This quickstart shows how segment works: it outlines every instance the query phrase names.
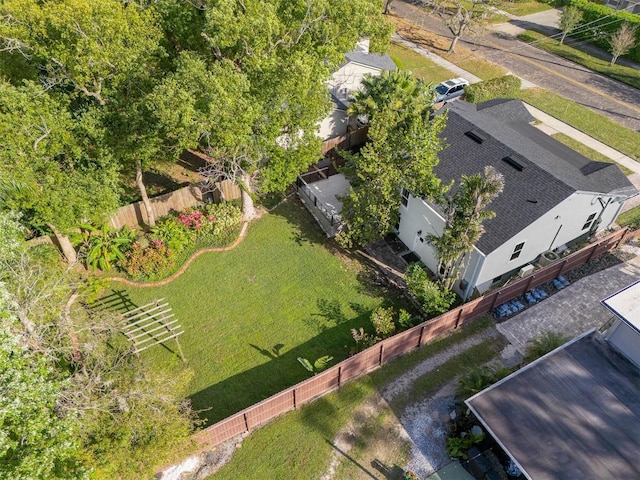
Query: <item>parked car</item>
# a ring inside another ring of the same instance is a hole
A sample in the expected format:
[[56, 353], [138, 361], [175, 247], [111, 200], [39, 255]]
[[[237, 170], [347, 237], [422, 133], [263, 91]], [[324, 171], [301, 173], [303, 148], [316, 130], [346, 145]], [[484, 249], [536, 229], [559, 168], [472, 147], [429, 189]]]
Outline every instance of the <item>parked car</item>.
[[436, 86], [435, 89], [437, 95], [436, 98], [436, 103], [451, 100], [458, 97], [462, 96], [464, 93], [464, 87], [469, 85], [469, 82], [463, 78], [455, 78], [443, 82]]

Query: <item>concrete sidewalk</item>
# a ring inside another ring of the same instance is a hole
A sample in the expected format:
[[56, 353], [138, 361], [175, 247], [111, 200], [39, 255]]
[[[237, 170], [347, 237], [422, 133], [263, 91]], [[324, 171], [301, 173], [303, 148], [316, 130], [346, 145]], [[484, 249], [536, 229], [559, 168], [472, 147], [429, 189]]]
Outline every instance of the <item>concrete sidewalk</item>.
[[[637, 174], [640, 174], [640, 164], [631, 158], [601, 142], [589, 136], [569, 125], [547, 114], [536, 108], [525, 103], [525, 105], [534, 118], [542, 123], [536, 126], [550, 135], [560, 132], [576, 140]], [[480, 78], [466, 71], [437, 55], [394, 33], [392, 39], [404, 46], [427, 58], [433, 62], [449, 70], [455, 75], [466, 79], [471, 83], [481, 82]], [[521, 78], [522, 84], [522, 88], [529, 88], [536, 87], [536, 85]]]

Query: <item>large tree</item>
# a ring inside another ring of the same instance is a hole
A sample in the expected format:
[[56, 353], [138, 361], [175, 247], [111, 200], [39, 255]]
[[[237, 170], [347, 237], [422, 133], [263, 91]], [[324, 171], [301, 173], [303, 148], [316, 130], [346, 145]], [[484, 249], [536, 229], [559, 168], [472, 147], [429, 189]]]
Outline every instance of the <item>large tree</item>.
[[[25, 78], [36, 78], [45, 86], [48, 96], [61, 97], [70, 117], [76, 125], [73, 130], [84, 155], [92, 151], [99, 162], [135, 172], [136, 182], [152, 223], [153, 219], [142, 177], [143, 168], [153, 161], [157, 152], [150, 141], [148, 124], [140, 116], [142, 99], [153, 87], [156, 77], [162, 75], [160, 61], [164, 55], [160, 43], [162, 36], [154, 11], [114, 0], [78, 0], [43, 2], [32, 0], [10, 0], [1, 5], [0, 37], [7, 62], [7, 72], [12, 83], [17, 84]], [[66, 192], [70, 195], [74, 190], [92, 193], [88, 186], [80, 184]], [[26, 64], [22, 79], [11, 65]], [[105, 198], [105, 192], [96, 191], [95, 198]]]
[[92, 469], [97, 478], [149, 478], [157, 464], [188, 438], [193, 428], [193, 418], [188, 404], [183, 403], [182, 395], [190, 375], [171, 378], [164, 374], [145, 369], [121, 333], [121, 320], [117, 315], [85, 308], [82, 284], [60, 265], [58, 255], [53, 255], [47, 246], [28, 248], [20, 237], [22, 232], [15, 216], [0, 213], [0, 332], [2, 347], [0, 351], [0, 422], [3, 432], [0, 436], [0, 478], [75, 478]]
[[494, 212], [487, 210], [488, 205], [502, 192], [504, 184], [503, 176], [492, 167], [485, 167], [484, 174], [476, 174], [468, 176], [463, 176], [458, 187], [452, 190], [455, 193], [442, 196], [439, 201], [444, 212], [445, 226], [441, 235], [428, 234], [428, 242], [435, 248], [439, 263], [438, 267], [443, 285], [446, 289], [451, 290], [463, 267], [466, 256], [473, 248], [484, 232], [483, 222], [495, 216]]
[[421, 80], [415, 79], [410, 72], [392, 71], [377, 77], [367, 77], [363, 82], [362, 92], [357, 93], [350, 108], [351, 113], [368, 119], [368, 142], [357, 154], [349, 155], [351, 189], [349, 194], [343, 201], [343, 215], [347, 228], [341, 235], [347, 244], [363, 245], [380, 238], [389, 232], [398, 221], [402, 187], [419, 196], [435, 197], [443, 192], [439, 181], [432, 171], [438, 160], [437, 154], [442, 148], [438, 135], [446, 123], [446, 113], [432, 118], [433, 90]]
[[283, 191], [303, 171], [320, 157], [321, 141], [316, 135], [317, 123], [330, 111], [330, 100], [325, 82], [363, 35], [371, 38], [373, 49], [384, 49], [390, 33], [390, 25], [383, 20], [381, 3], [362, 0], [347, 2], [336, 0], [305, 1], [251, 0], [240, 2], [233, 0], [223, 0], [206, 4], [203, 36], [208, 44], [208, 63], [231, 62], [248, 87], [244, 97], [255, 115], [248, 138], [244, 131], [231, 144], [221, 145], [213, 142], [205, 146], [218, 161], [217, 172], [223, 177], [239, 181], [246, 194], [244, 198], [248, 208], [251, 193], [255, 186], [262, 192]]

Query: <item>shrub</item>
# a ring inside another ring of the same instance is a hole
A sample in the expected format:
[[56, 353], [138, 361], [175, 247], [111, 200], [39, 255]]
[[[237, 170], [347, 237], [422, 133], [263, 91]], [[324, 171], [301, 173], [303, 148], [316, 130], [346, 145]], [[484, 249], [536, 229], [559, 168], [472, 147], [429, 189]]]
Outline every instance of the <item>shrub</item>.
[[[634, 14], [624, 10], [614, 10], [610, 7], [586, 0], [566, 0], [567, 3], [579, 9], [584, 14], [581, 23], [570, 35], [578, 40], [585, 41], [606, 51], [610, 50], [608, 41], [611, 34], [618, 30], [623, 22], [633, 25], [640, 25], [640, 15]], [[640, 30], [636, 34], [637, 41], [636, 46], [632, 48], [626, 57], [634, 61], [640, 61]]]
[[546, 331], [540, 336], [528, 342], [527, 353], [524, 360], [528, 363], [548, 353], [564, 344], [567, 340], [567, 338], [559, 334], [550, 331]]
[[383, 339], [392, 335], [395, 331], [395, 325], [393, 319], [393, 308], [388, 308], [378, 307], [373, 313], [371, 317], [371, 321], [374, 327], [377, 336]]
[[369, 347], [374, 345], [378, 339], [364, 331], [364, 328], [360, 327], [359, 329], [351, 329], [351, 333], [354, 340], [356, 344], [356, 351], [358, 352], [364, 350]]
[[467, 452], [470, 448], [479, 443], [484, 439], [484, 432], [475, 433], [470, 431], [471, 432], [465, 432], [459, 437], [450, 437], [447, 439], [446, 450], [449, 455], [454, 458], [460, 458], [464, 460], [468, 458]]
[[465, 399], [470, 397], [489, 387], [509, 374], [510, 370], [503, 367], [491, 367], [483, 366], [474, 368], [462, 376], [459, 381], [459, 385], [456, 393], [458, 398]]
[[126, 256], [126, 260], [122, 266], [128, 275], [135, 279], [153, 279], [159, 277], [164, 270], [173, 266], [174, 262], [174, 257], [173, 253], [161, 239], [153, 239], [147, 244], [139, 241], [134, 243]]
[[450, 290], [444, 289], [436, 283], [429, 280], [428, 274], [419, 263], [415, 263], [408, 266], [405, 275], [405, 279], [409, 292], [418, 299], [421, 304], [423, 309], [427, 314], [435, 316], [448, 311], [451, 306], [456, 300], [456, 294]]
[[184, 222], [172, 217], [163, 217], [151, 231], [152, 237], [163, 241], [170, 250], [177, 253], [183, 250], [188, 244], [194, 240], [194, 234]]
[[510, 98], [516, 96], [521, 87], [521, 82], [519, 78], [513, 75], [507, 75], [497, 78], [491, 79], [471, 85], [465, 88], [465, 100], [474, 103], [481, 103], [496, 98]]
[[402, 329], [408, 329], [415, 325], [415, 319], [410, 313], [403, 309], [400, 309], [398, 323]]
[[208, 233], [214, 236], [218, 236], [227, 232], [240, 223], [242, 216], [242, 210], [233, 204], [224, 202], [226, 203], [212, 204], [205, 206], [205, 213], [210, 222], [203, 224], [203, 233]]

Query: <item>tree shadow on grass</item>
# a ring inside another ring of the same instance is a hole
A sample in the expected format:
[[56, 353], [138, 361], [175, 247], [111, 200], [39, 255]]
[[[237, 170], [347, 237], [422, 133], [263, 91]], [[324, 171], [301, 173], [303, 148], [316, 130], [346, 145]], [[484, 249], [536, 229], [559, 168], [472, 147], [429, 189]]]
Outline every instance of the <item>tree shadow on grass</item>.
[[310, 377], [311, 374], [300, 365], [298, 357], [307, 358], [311, 363], [325, 355], [333, 355], [332, 365], [347, 358], [353, 342], [350, 329], [369, 325], [370, 311], [327, 329], [312, 339], [283, 353], [282, 348], [277, 349], [278, 355], [273, 350], [281, 344], [269, 348], [248, 343], [248, 348], [255, 349], [270, 360], [201, 390], [191, 396], [192, 406], [199, 413], [205, 427], [210, 425]]

